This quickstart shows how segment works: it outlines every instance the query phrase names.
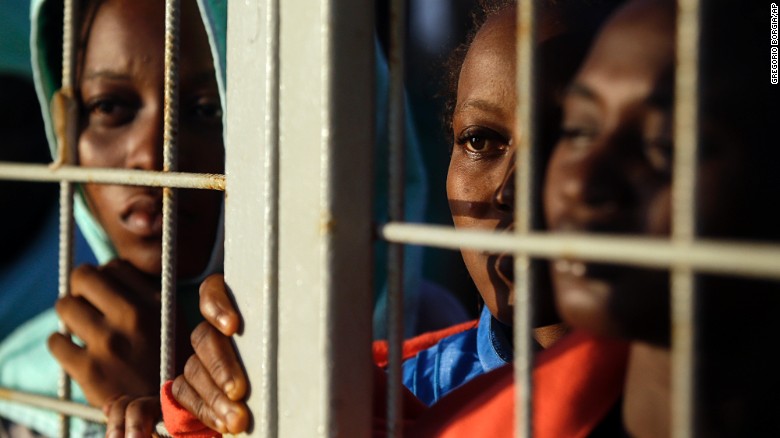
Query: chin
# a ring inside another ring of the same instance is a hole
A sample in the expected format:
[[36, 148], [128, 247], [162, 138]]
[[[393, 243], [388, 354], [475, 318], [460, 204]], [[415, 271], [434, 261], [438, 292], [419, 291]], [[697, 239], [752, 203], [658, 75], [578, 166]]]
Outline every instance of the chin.
[[621, 330], [619, 325], [613, 320], [609, 307], [609, 299], [606, 295], [580, 289], [559, 287], [555, 290], [556, 308], [562, 320], [573, 328], [586, 331], [597, 336], [614, 337], [624, 337], [625, 333]]

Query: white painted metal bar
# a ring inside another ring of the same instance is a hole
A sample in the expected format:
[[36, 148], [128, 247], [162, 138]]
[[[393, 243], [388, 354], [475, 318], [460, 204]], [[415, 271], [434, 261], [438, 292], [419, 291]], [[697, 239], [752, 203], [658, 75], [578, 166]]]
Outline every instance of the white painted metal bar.
[[[518, 1], [516, 22], [517, 26], [516, 94], [516, 130], [519, 134], [514, 164], [516, 171], [515, 181], [514, 234], [521, 237], [528, 235], [532, 230], [533, 204], [533, 194], [538, 189], [534, 184], [535, 114], [534, 108], [535, 92], [534, 80], [535, 60], [535, 1]], [[517, 252], [514, 255], [514, 344], [515, 354], [514, 365], [516, 386], [515, 397], [515, 437], [520, 438], [530, 438], [533, 434], [533, 382], [532, 378], [533, 366], [533, 322], [535, 305], [532, 292], [534, 282], [530, 254]]]
[[[66, 102], [65, 115], [65, 132], [59, 132], [57, 136], [59, 141], [58, 148], [61, 164], [72, 164], [76, 162], [78, 134], [78, 109], [75, 103], [76, 71], [75, 67], [76, 55], [77, 22], [79, 4], [77, 0], [65, 0], [63, 4], [63, 32], [61, 93]], [[73, 263], [73, 249], [74, 227], [73, 204], [74, 187], [71, 182], [62, 180], [60, 184], [59, 237], [58, 296], [62, 298], [70, 294], [70, 285], [69, 278]], [[63, 369], [60, 373], [58, 385], [58, 397], [62, 400], [71, 400], [71, 379]], [[64, 413], [60, 418], [60, 437], [67, 438], [70, 434], [70, 417]], [[67, 336], [71, 334], [61, 321], [59, 327], [59, 332]]]
[[[160, 385], [176, 376], [175, 354], [176, 300], [176, 240], [177, 198], [175, 189], [163, 186], [163, 206], [161, 300]], [[177, 171], [178, 117], [179, 95], [179, 64], [180, 0], [165, 0], [164, 89], [163, 141], [163, 172]]]
[[236, 338], [236, 344], [252, 387], [247, 403], [253, 416], [252, 436], [278, 437], [277, 357], [278, 347], [278, 303], [277, 299], [278, 277], [278, 223], [279, 87], [279, 0], [249, 0], [242, 2], [230, 2], [228, 6], [227, 104], [226, 143], [226, 173], [230, 182], [229, 202], [225, 204], [225, 269], [226, 281], [243, 316], [243, 331]]
[[279, 187], [279, 309], [278, 388], [279, 414], [278, 435], [286, 437], [370, 437], [371, 397], [371, 322], [372, 218], [371, 195], [374, 111], [373, 3], [362, 0], [286, 0], [280, 2]]
[[50, 165], [21, 163], [0, 162], [0, 179], [37, 182], [45, 182], [66, 181], [72, 183], [89, 183], [159, 187], [169, 187], [189, 189], [225, 190], [225, 176], [217, 174], [206, 174], [174, 172], [166, 172], [109, 168], [94, 168], [65, 165], [55, 167]]
[[8, 401], [38, 408], [45, 409], [67, 416], [77, 417], [97, 423], [105, 423], [106, 419], [105, 414], [100, 409], [84, 404], [57, 398], [22, 392], [0, 387], [0, 400]]
[[[404, 221], [405, 126], [404, 119], [404, 96], [406, 17], [406, 0], [391, 0], [389, 15], [390, 19], [389, 70], [388, 126], [389, 144], [389, 221]], [[387, 432], [389, 437], [399, 437], [403, 435], [402, 424], [402, 345], [404, 337], [403, 303], [404, 269], [404, 245], [391, 242], [388, 246], [388, 333], [389, 353], [388, 357]]]
[[[674, 137], [675, 151], [673, 174], [672, 209], [672, 243], [681, 246], [688, 246], [696, 239], [696, 193], [699, 115], [698, 108], [698, 82], [700, 23], [700, 0], [679, 0], [677, 20], [674, 125]], [[672, 391], [671, 412], [672, 436], [676, 438], [687, 438], [695, 435], [695, 390], [697, 305], [694, 273], [689, 265], [674, 265], [671, 274], [672, 370]]]
[[619, 264], [650, 268], [666, 269], [675, 266], [686, 266], [698, 272], [780, 280], [780, 245], [705, 240], [699, 239], [689, 244], [679, 245], [670, 240], [657, 238], [535, 232], [525, 236], [517, 236], [511, 233], [495, 233], [455, 230], [451, 227], [430, 225], [400, 224], [384, 225], [379, 231], [382, 238], [390, 241], [452, 249], [468, 248], [494, 252], [521, 252], [533, 257], [546, 258], [566, 257], [598, 262]]

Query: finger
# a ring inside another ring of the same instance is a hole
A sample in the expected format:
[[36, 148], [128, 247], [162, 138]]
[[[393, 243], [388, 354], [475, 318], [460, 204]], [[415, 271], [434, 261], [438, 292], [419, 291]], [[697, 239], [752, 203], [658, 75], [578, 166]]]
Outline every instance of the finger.
[[242, 432], [248, 424], [248, 411], [244, 403], [230, 400], [217, 386], [208, 374], [202, 363], [196, 356], [192, 356], [185, 366], [184, 376], [190, 388], [198, 393], [198, 398], [203, 401], [205, 411], [212, 416], [214, 424], [218, 430], [234, 433]]
[[206, 426], [221, 433], [227, 432], [222, 422], [219, 426], [216, 421], [216, 415], [200, 396], [189, 384], [184, 376], [178, 376], [174, 381], [171, 389], [174, 396], [177, 401], [181, 406], [199, 419]]
[[106, 438], [118, 438], [124, 436], [125, 426], [125, 413], [129, 404], [132, 400], [132, 397], [128, 396], [123, 396], [117, 398], [110, 402], [107, 402], [104, 406], [104, 413], [106, 408], [108, 409], [107, 415]]
[[133, 291], [128, 297], [129, 300], [140, 299], [147, 303], [157, 303], [160, 299], [160, 278], [149, 275], [141, 271], [127, 261], [119, 259], [115, 259], [97, 269], [99, 271], [108, 276], [114, 281], [128, 291]]
[[116, 283], [112, 278], [91, 265], [82, 265], [72, 270], [70, 278], [72, 295], [82, 297], [105, 315], [109, 313], [115, 312], [120, 315], [125, 314], [135, 308], [127, 298], [121, 285]]
[[205, 319], [226, 336], [230, 336], [236, 333], [240, 324], [240, 317], [231, 300], [222, 274], [213, 274], [205, 279], [200, 288], [200, 310]]
[[80, 338], [89, 344], [90, 340], [94, 339], [95, 334], [101, 333], [105, 328], [105, 324], [103, 316], [98, 310], [87, 301], [80, 297], [70, 296], [66, 296], [55, 302], [55, 309], [60, 319], [72, 333]]
[[152, 435], [155, 425], [161, 417], [161, 409], [160, 402], [158, 397], [141, 397], [130, 402], [125, 411], [125, 436], [130, 437], [148, 437]]
[[[48, 339], [48, 347], [51, 353], [66, 373], [73, 377], [78, 382], [86, 381], [88, 376], [96, 371], [94, 364], [83, 348], [77, 345], [67, 336], [57, 333], [53, 333]], [[94, 406], [102, 406], [105, 401], [103, 394], [94, 394], [85, 390], [85, 395], [89, 403]]]
[[230, 338], [226, 337], [220, 333], [212, 326], [204, 322], [197, 326], [191, 335], [191, 342], [194, 350], [204, 368], [216, 386], [232, 400], [236, 401], [245, 397], [247, 386], [247, 380]]

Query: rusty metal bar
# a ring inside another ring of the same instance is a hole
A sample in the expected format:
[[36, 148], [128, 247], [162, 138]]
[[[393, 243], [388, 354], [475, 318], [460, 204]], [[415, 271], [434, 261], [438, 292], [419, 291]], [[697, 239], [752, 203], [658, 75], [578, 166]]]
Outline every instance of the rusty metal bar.
[[66, 181], [72, 183], [89, 183], [159, 187], [170, 187], [188, 189], [200, 189], [224, 191], [226, 186], [225, 175], [175, 172], [167, 172], [105, 168], [90, 168], [66, 165], [55, 167], [39, 164], [0, 162], [0, 179], [39, 182], [45, 182]]

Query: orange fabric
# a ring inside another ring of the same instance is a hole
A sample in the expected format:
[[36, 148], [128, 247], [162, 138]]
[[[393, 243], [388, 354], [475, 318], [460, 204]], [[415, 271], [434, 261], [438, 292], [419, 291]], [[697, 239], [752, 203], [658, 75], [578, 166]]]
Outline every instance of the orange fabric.
[[[534, 384], [534, 436], [538, 438], [585, 437], [600, 423], [622, 394], [627, 360], [628, 344], [621, 341], [598, 339], [582, 333], [573, 333], [548, 350], [539, 354], [533, 374]], [[475, 436], [496, 437], [512, 437], [514, 426], [514, 379], [512, 366], [509, 365], [475, 379], [444, 397], [419, 418], [417, 422], [408, 428], [407, 435], [413, 437], [470, 438]]]
[[221, 434], [209, 428], [202, 423], [192, 414], [181, 406], [176, 400], [172, 392], [172, 387], [173, 381], [166, 381], [161, 390], [161, 403], [164, 423], [167, 430], [174, 438], [204, 438], [221, 437]]
[[[373, 386], [374, 390], [373, 401], [373, 412], [372, 423], [373, 437], [377, 438], [386, 437], [387, 425], [387, 375], [385, 371], [374, 365], [373, 370]], [[406, 388], [402, 386], [402, 419], [404, 428], [408, 428], [428, 407], [418, 399]]]
[[[478, 319], [469, 321], [436, 331], [424, 333], [408, 340], [404, 341], [402, 351], [402, 361], [415, 356], [421, 351], [431, 347], [437, 343], [442, 339], [455, 334], [477, 327]], [[374, 341], [372, 346], [374, 362], [378, 366], [382, 368], [387, 367], [389, 348], [386, 340]]]

